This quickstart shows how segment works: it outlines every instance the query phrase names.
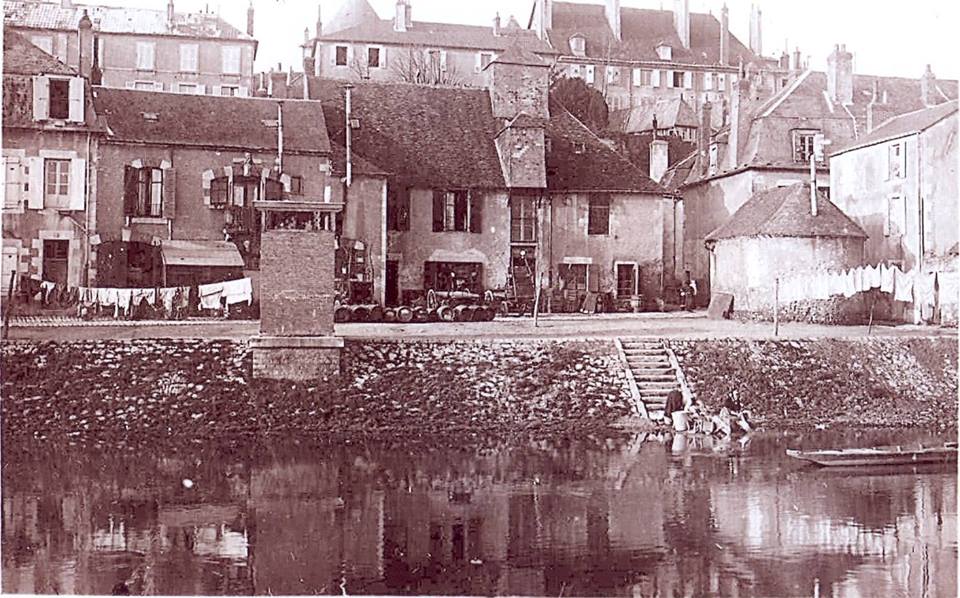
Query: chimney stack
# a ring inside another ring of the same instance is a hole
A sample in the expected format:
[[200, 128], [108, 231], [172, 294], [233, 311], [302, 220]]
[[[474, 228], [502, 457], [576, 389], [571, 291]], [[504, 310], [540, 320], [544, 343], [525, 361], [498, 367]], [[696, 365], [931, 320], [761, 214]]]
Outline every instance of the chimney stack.
[[712, 103], [708, 101], [701, 106], [701, 119], [699, 128], [697, 141], [698, 151], [698, 159], [700, 163], [701, 174], [706, 174], [709, 166], [709, 151], [710, 139], [712, 130], [711, 126], [712, 116]]
[[721, 12], [720, 50], [720, 65], [729, 65], [729, 50], [730, 46], [729, 35], [729, 19], [728, 8], [724, 2]]
[[80, 75], [91, 80], [95, 57], [94, 56], [93, 25], [85, 8], [78, 24], [79, 65]]
[[537, 33], [541, 40], [546, 40], [548, 31], [552, 29], [552, 0], [537, 0], [537, 8], [538, 26]]
[[669, 143], [665, 140], [659, 139], [655, 135], [649, 147], [649, 175], [651, 179], [658, 183], [662, 180], [669, 166]]
[[605, 14], [614, 36], [618, 40], [622, 40], [621, 21], [621, 5], [620, 0], [606, 0], [605, 5]]
[[318, 3], [317, 17], [316, 26], [316, 37], [320, 37], [322, 34], [322, 5]]
[[937, 103], [934, 99], [936, 83], [936, 78], [933, 72], [930, 64], [927, 64], [925, 71], [921, 78], [921, 99], [924, 106], [931, 106]]
[[253, 0], [250, 0], [247, 11], [247, 27], [246, 32], [248, 36], [253, 37], [254, 35], [254, 13]]
[[795, 71], [799, 71], [803, 69], [801, 53], [797, 46], [793, 54], [793, 59], [791, 70]]
[[398, 32], [406, 32], [410, 27], [411, 8], [407, 0], [398, 0], [395, 7], [394, 30]]
[[493, 20], [493, 32], [494, 36], [499, 36], [501, 33], [501, 19], [499, 13], [496, 13], [495, 17]]
[[761, 28], [762, 16], [761, 11], [756, 4], [751, 4], [750, 33], [749, 43], [751, 51], [758, 56], [762, 56], [762, 33]]
[[168, 0], [167, 7], [167, 22], [168, 28], [172, 29], [174, 24], [174, 17], [175, 13], [174, 8], [174, 4], [173, 0]]
[[779, 62], [779, 67], [784, 70], [789, 70], [790, 64], [790, 56], [785, 50], [781, 55]]
[[685, 49], [690, 47], [690, 27], [689, 0], [674, 0], [674, 9], [673, 13], [675, 29], [682, 45]]
[[827, 58], [828, 67], [827, 72], [828, 79], [827, 83], [828, 89], [828, 94], [833, 101], [846, 105], [851, 104], [853, 100], [853, 55], [846, 51], [845, 44], [841, 45], [835, 45], [835, 49]]

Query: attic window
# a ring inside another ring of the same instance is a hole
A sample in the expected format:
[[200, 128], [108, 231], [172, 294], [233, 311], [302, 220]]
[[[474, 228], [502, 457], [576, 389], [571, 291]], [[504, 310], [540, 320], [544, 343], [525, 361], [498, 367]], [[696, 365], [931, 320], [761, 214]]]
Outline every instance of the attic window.
[[573, 144], [573, 150], [575, 154], [585, 154], [585, 143], [580, 141], [574, 141]]
[[274, 119], [262, 119], [261, 122], [265, 128], [277, 128], [279, 124], [278, 120]]
[[159, 114], [154, 112], [142, 112], [143, 119], [149, 122], [159, 122]]
[[585, 47], [586, 39], [581, 35], [575, 35], [571, 37], [569, 42], [572, 53], [577, 56], [585, 56]]
[[656, 47], [656, 51], [658, 56], [661, 60], [672, 60], [672, 47], [666, 44], [662, 43]]

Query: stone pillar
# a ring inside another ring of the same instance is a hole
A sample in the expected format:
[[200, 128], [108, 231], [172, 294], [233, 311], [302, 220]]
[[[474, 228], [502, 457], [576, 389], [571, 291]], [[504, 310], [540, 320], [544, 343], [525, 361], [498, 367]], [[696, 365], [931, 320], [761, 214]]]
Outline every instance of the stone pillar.
[[297, 230], [269, 230], [263, 232], [261, 239], [260, 283], [261, 324], [259, 337], [252, 340], [254, 378], [298, 380], [321, 379], [339, 374], [343, 340], [333, 335], [334, 287], [334, 234], [327, 231]]

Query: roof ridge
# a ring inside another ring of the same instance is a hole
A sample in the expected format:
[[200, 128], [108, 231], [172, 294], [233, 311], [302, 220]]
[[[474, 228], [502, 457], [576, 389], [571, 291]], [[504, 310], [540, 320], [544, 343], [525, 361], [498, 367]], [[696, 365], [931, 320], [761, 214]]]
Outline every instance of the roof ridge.
[[[779, 93], [770, 98], [765, 104], [760, 107], [760, 117], [768, 117], [790, 96], [796, 91], [799, 87], [809, 76], [813, 72], [810, 68], [802, 73], [786, 88]], [[768, 108], [767, 104], [770, 104]]]

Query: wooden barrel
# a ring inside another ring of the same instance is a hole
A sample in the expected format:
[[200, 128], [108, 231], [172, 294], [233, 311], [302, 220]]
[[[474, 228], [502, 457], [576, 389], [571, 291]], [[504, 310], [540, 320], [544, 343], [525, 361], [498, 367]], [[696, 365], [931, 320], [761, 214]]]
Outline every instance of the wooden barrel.
[[413, 311], [410, 307], [406, 306], [402, 306], [397, 309], [396, 313], [397, 317], [397, 321], [404, 323], [408, 323], [412, 321], [414, 316]]
[[438, 308], [437, 313], [439, 321], [446, 322], [450, 322], [454, 321], [454, 312], [452, 308], [447, 305], [443, 305]]
[[493, 309], [489, 307], [485, 306], [477, 306], [476, 311], [474, 315], [474, 321], [486, 322], [493, 321], [495, 313]]
[[436, 322], [440, 321], [439, 315], [437, 309], [427, 309], [427, 322]]
[[350, 306], [351, 316], [351, 322], [364, 322], [368, 321], [369, 315], [369, 307], [362, 305], [354, 305]]
[[413, 321], [416, 323], [425, 323], [429, 321], [428, 314], [428, 309], [424, 307], [416, 307], [413, 311]]
[[383, 311], [383, 316], [382, 321], [386, 323], [392, 323], [397, 321], [397, 313], [395, 309], [391, 308], [385, 308]]
[[335, 309], [334, 315], [334, 321], [338, 323], [346, 323], [351, 321], [351, 311], [349, 306], [340, 306]]
[[367, 321], [372, 322], [379, 322], [383, 320], [384, 313], [384, 309], [378, 305], [374, 304], [368, 306], [368, 317]]
[[475, 311], [474, 306], [466, 305], [460, 305], [453, 308], [454, 314], [454, 320], [458, 322], [472, 322]]

